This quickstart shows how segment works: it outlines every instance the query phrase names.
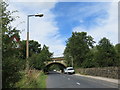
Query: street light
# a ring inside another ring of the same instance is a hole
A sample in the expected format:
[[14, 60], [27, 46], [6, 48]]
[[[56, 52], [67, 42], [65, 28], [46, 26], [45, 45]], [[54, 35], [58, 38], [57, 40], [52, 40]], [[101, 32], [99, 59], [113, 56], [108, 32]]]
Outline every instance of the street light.
[[29, 64], [28, 60], [29, 56], [29, 17], [35, 16], [36, 17], [42, 17], [44, 15], [42, 14], [37, 14], [33, 15], [28, 15], [27, 18], [27, 34], [26, 47], [26, 61], [27, 59], [26, 64], [26, 70], [30, 69], [29, 68]]
[[68, 56], [71, 58], [72, 68], [73, 66], [73, 57], [72, 56]]
[[42, 14], [37, 14], [33, 15], [28, 15], [28, 17], [34, 16], [37, 17], [42, 17], [44, 15]]
[[72, 58], [72, 68], [73, 66], [73, 56]]
[[42, 14], [37, 14], [33, 15], [28, 15], [27, 18], [27, 35], [26, 48], [26, 57], [28, 60], [29, 56], [29, 17], [35, 16], [36, 17], [42, 17], [44, 15]]

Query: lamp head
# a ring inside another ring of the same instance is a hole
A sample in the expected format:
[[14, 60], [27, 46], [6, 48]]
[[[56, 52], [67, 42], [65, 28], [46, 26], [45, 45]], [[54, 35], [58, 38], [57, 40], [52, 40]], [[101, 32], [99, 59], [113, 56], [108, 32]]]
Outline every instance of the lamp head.
[[36, 14], [35, 17], [43, 17], [43, 14]]

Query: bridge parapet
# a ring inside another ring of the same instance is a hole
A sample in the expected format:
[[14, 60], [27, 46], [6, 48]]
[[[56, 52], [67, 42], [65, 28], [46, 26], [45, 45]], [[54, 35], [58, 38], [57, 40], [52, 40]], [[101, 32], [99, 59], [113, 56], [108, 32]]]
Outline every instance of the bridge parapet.
[[58, 63], [60, 63], [66, 66], [66, 63], [65, 65], [64, 61], [52, 60], [54, 61], [45, 62], [46, 65], [57, 62]]
[[59, 63], [60, 63], [66, 66], [66, 64], [64, 62], [64, 57], [59, 57], [55, 58], [52, 58], [52, 60], [44, 63], [47, 65], [52, 63], [56, 63], [54, 62]]

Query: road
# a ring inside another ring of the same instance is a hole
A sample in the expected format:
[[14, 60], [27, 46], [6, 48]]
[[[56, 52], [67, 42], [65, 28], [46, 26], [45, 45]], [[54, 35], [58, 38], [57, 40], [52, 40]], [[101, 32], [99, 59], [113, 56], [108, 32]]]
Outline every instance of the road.
[[86, 77], [73, 75], [62, 74], [55, 72], [51, 71], [53, 72], [51, 72], [48, 74], [47, 83], [47, 88], [118, 88], [118, 85], [114, 83], [109, 82], [101, 80], [94, 79]]

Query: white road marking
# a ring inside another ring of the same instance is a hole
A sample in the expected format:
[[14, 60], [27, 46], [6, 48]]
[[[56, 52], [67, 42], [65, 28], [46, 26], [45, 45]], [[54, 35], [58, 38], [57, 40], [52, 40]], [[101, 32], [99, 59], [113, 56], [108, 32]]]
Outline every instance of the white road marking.
[[67, 79], [70, 80], [70, 78]]
[[80, 83], [78, 81], [76, 84], [80, 85]]

